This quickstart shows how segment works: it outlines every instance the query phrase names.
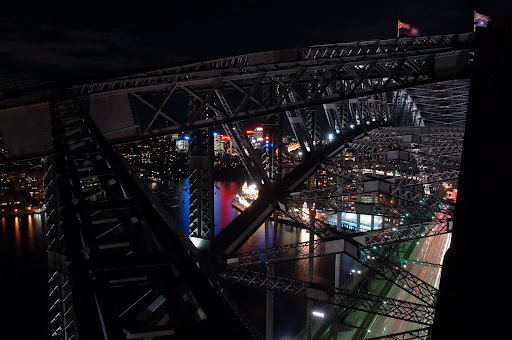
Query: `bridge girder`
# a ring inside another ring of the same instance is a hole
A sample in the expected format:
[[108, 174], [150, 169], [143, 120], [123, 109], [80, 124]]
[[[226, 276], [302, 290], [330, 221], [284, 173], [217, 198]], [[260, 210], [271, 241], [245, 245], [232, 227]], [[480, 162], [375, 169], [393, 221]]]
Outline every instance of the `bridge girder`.
[[219, 275], [224, 280], [228, 280], [235, 283], [257, 288], [269, 289], [277, 292], [341, 306], [347, 308], [354, 309], [404, 320], [426, 325], [432, 325], [434, 307], [430, 306], [382, 297], [370, 294], [330, 287], [309, 282], [268, 274], [257, 271], [240, 268], [227, 267], [225, 271]]
[[[342, 237], [330, 237], [325, 239], [319, 238], [313, 242], [313, 253], [309, 252], [309, 241], [250, 251], [241, 253], [237, 253], [235, 257], [229, 257], [226, 264], [241, 266], [257, 266], [269, 263], [277, 263], [298, 260], [312, 257], [323, 256], [345, 252], [344, 237], [348, 237], [353, 239], [357, 242], [360, 249], [366, 249], [371, 248], [375, 250], [383, 246], [392, 244], [398, 242], [402, 242], [439, 235], [451, 232], [453, 222], [448, 220], [433, 220], [435, 221], [409, 225], [401, 225], [397, 227], [349, 234]], [[332, 243], [332, 247], [325, 244], [326, 242]], [[305, 224], [304, 228], [309, 229]]]
[[[98, 113], [123, 101], [126, 112], [119, 114], [124, 123], [116, 126], [102, 126], [96, 134], [110, 136], [109, 143], [121, 143], [184, 131], [201, 129], [221, 125], [228, 127], [247, 119], [294, 111], [298, 118], [302, 109], [358, 98], [357, 103], [365, 102], [373, 95], [454, 79], [466, 77], [471, 60], [471, 34], [442, 36], [392, 39], [348, 44], [325, 45], [301, 49], [254, 54], [157, 70], [88, 84], [77, 84], [72, 88], [89, 109], [100, 106], [102, 110], [89, 112], [93, 119], [98, 119]], [[324, 163], [339, 153], [343, 141], [339, 139], [326, 148], [314, 150], [293, 174], [280, 178], [271, 171], [264, 174], [262, 162], [253, 176], [263, 179], [267, 192], [255, 203], [255, 207], [245, 211], [216, 238], [215, 251], [223, 256], [231, 254], [285, 201], [283, 194], [276, 199], [271, 194], [292, 192]], [[233, 279], [237, 282], [290, 294], [290, 290], [280, 283], [286, 282], [298, 288], [291, 294], [347, 307], [430, 325], [433, 318], [433, 308], [353, 292], [349, 293], [273, 276], [256, 284], [263, 274], [228, 267], [219, 273], [222, 279]], [[439, 167], [439, 160], [431, 161], [433, 152], [443, 151], [450, 157], [442, 162], [451, 171], [458, 169], [457, 156], [460, 150], [450, 144], [429, 145], [429, 153], [412, 152], [411, 158], [425, 167]], [[365, 155], [367, 163], [383, 157], [374, 140], [369, 145], [355, 141], [350, 147]], [[131, 209], [134, 203], [125, 197], [121, 205], [83, 204], [85, 211], [101, 214], [108, 209]], [[184, 116], [173, 110], [172, 105], [183, 99], [193, 98], [198, 104]], [[309, 125], [302, 128], [304, 148], [314, 145], [315, 131]], [[143, 123], [136, 111], [134, 101], [150, 109], [149, 118]], [[268, 87], [277, 87], [281, 89], [273, 102], [267, 101], [263, 94]], [[80, 193], [92, 197], [106, 194], [109, 189], [101, 187]], [[71, 246], [75, 256], [89, 256], [90, 247]], [[235, 309], [219, 291], [219, 285], [216, 292], [209, 288], [213, 297]], [[52, 115], [52, 101], [38, 103], [51, 109], [39, 111], [40, 115]], [[133, 281], [133, 277], [106, 278], [117, 283]], [[82, 135], [68, 146], [72, 148], [82, 148]], [[245, 164], [248, 169], [256, 160], [248, 151]], [[29, 155], [40, 155], [57, 150], [46, 147]], [[119, 227], [110, 224], [101, 234], [109, 235]], [[158, 127], [157, 123], [162, 117], [171, 123], [170, 127]], [[12, 159], [26, 157], [28, 153], [20, 152], [7, 155]], [[339, 109], [333, 120], [339, 122], [344, 120]], [[14, 103], [2, 100], [7, 110], [12, 110]], [[324, 236], [339, 236], [342, 232], [328, 231]], [[206, 278], [205, 273], [193, 272], [192, 277]], [[456, 97], [451, 105], [458, 107], [462, 105]], [[175, 241], [189, 244], [174, 234]], [[376, 213], [384, 214], [386, 207], [380, 207]], [[7, 151], [12, 140], [10, 136], [5, 144]], [[60, 296], [67, 296], [62, 283]], [[317, 230], [328, 230], [326, 226], [317, 225]], [[421, 89], [410, 97], [421, 97]], [[237, 314], [235, 318], [245, 324], [242, 316]], [[56, 263], [63, 263], [59, 256], [54, 256]], [[278, 181], [270, 186], [269, 177]], [[423, 298], [433, 297], [430, 290]], [[243, 150], [243, 139], [239, 138], [239, 144]], [[448, 154], [447, 150], [453, 151], [454, 158]], [[360, 118], [371, 113], [359, 113]], [[94, 184], [96, 178], [84, 185]], [[361, 112], [368, 109], [360, 105]], [[244, 278], [253, 275], [250, 281]], [[61, 204], [57, 200], [55, 209]], [[64, 156], [59, 151], [57, 157]]]
[[[46, 170], [48, 210], [47, 216], [49, 263], [52, 306], [52, 338], [81, 337], [85, 338], [106, 339], [191, 335], [204, 336], [224, 322], [234, 336], [251, 336], [241, 312], [233, 308], [233, 304], [214, 278], [209, 280], [201, 268], [198, 251], [160, 204], [137, 179], [121, 156], [106, 141], [76, 100], [67, 93], [50, 93], [49, 97], [55, 155], [46, 159]], [[80, 122], [80, 129], [75, 127]]]

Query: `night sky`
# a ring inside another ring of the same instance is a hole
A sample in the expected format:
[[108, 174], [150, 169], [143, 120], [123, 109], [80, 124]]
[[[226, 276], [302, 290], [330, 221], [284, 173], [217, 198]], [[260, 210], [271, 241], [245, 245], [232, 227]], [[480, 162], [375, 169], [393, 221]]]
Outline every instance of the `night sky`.
[[470, 32], [473, 28], [473, 11], [491, 15], [512, 9], [512, 3], [505, 1], [482, 1], [478, 3], [470, 1], [357, 1], [353, 3], [345, 1], [211, 1], [207, 3], [193, 1], [85, 2], [40, 1], [36, 2], [16, 1], [2, 2], [0, 13], [0, 89], [8, 87], [6, 81], [24, 79], [43, 81], [73, 80], [146, 66], [230, 56], [252, 52], [358, 40], [395, 37], [398, 19], [419, 29], [422, 35]]

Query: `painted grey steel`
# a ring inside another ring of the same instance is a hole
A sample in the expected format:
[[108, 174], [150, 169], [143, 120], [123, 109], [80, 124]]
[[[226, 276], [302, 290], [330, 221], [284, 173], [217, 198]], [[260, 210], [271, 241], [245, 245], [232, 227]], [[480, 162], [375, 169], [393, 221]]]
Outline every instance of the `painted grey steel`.
[[[314, 218], [304, 224], [311, 232], [321, 237], [323, 241], [291, 246], [295, 255], [279, 254], [284, 248], [266, 246], [265, 256], [276, 256], [276, 262], [307, 255], [301, 247], [308, 247], [307, 259], [319, 255], [347, 253], [388, 280], [398, 282], [427, 305], [401, 301], [275, 276], [253, 271], [205, 262], [191, 263], [194, 279], [212, 284], [205, 286], [212, 298], [228, 306], [245, 329], [257, 337], [247, 320], [222, 288], [221, 279], [428, 325], [432, 324], [435, 289], [371, 250], [375, 246], [434, 235], [450, 229], [447, 216], [429, 225], [428, 218], [450, 211], [436, 205], [448, 203], [435, 196], [435, 187], [446, 179], [456, 184], [462, 146], [464, 117], [468, 86], [466, 79], [471, 65], [471, 34], [405, 38], [313, 46], [307, 48], [265, 52], [161, 69], [84, 84], [75, 84], [72, 89], [92, 119], [96, 134], [85, 133], [86, 124], [73, 113], [65, 118], [64, 133], [53, 138], [64, 146], [47, 165], [48, 195], [48, 236], [50, 243], [52, 302], [54, 331], [63, 336], [76, 334], [76, 310], [74, 300], [86, 297], [96, 319], [96, 334], [105, 337], [109, 330], [109, 320], [104, 318], [108, 297], [71, 287], [69, 277], [60, 246], [70, 245], [69, 241], [60, 243], [65, 232], [61, 227], [74, 221], [81, 228], [88, 223], [101, 230], [90, 241], [74, 231], [65, 236], [76, 241], [70, 248], [79, 258], [93, 256], [95, 250], [116, 252], [132, 248], [132, 242], [122, 237], [134, 224], [149, 225], [139, 217], [122, 214], [138, 207], [123, 186], [113, 195], [123, 202], [91, 203], [119, 187], [119, 181], [110, 170], [99, 170], [92, 165], [104, 164], [108, 151], [88, 149], [101, 134], [113, 144], [191, 130], [191, 236], [212, 241], [213, 247], [206, 252], [217, 260], [232, 255], [279, 208], [294, 219], [302, 221], [294, 199], [319, 198], [317, 209], [322, 208], [391, 217], [391, 226], [347, 239], [344, 231]], [[261, 197], [214, 238], [213, 233], [211, 128], [218, 125], [227, 129], [253, 179], [261, 181]], [[283, 175], [281, 165], [281, 113], [286, 113], [303, 150], [308, 152], [306, 159], [289, 174]], [[36, 121], [48, 122], [56, 104], [35, 95], [28, 102], [4, 101], [0, 103], [0, 119], [7, 119], [12, 110], [26, 116], [33, 107], [38, 107], [37, 119], [25, 121], [31, 129]], [[264, 116], [273, 146], [265, 149], [263, 160], [259, 160], [241, 129], [243, 120]], [[303, 191], [301, 184], [316, 172], [325, 170], [341, 178], [347, 187], [340, 193], [338, 188]], [[127, 323], [134, 311], [154, 311], [165, 305], [166, 295], [143, 296], [121, 313]], [[19, 158], [56, 151], [52, 147], [16, 149], [16, 142], [5, 129], [0, 131], [8, 157]], [[113, 270], [104, 276], [106, 287], [144, 282], [148, 275], [134, 269], [136, 274]], [[325, 147], [319, 147], [319, 110], [322, 105], [336, 139]], [[71, 160], [75, 163], [74, 174], [93, 170], [91, 174], [68, 183], [53, 173]], [[350, 141], [342, 139], [349, 135], [350, 120], [360, 127], [383, 124], [395, 126], [368, 131]], [[154, 329], [149, 333], [128, 328], [122, 330], [127, 337], [173, 335], [174, 329]], [[204, 259], [189, 240], [177, 237], [195, 259]], [[78, 216], [69, 215], [61, 222], [61, 209], [78, 205]], [[398, 202], [391, 204], [376, 201], [375, 193], [385, 193]], [[392, 169], [397, 173], [392, 182], [378, 171]], [[185, 113], [178, 110], [180, 102], [191, 103]], [[372, 202], [362, 201], [362, 195], [372, 195]], [[198, 305], [207, 306], [209, 301], [202, 299]], [[206, 270], [198, 272], [195, 267], [206, 266]], [[153, 217], [163, 215], [158, 208]], [[436, 93], [430, 102], [428, 93]], [[87, 148], [87, 157], [79, 152]], [[435, 224], [444, 228], [428, 228]], [[115, 171], [124, 172], [120, 165]]]

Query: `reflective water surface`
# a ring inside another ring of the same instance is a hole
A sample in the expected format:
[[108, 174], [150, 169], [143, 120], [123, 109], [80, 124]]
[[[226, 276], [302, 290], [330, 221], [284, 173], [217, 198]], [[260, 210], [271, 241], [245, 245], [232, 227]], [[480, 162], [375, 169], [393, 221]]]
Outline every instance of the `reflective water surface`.
[[[291, 338], [299, 333], [306, 326], [306, 300], [289, 295], [275, 294], [274, 326], [276, 339]], [[188, 233], [188, 226], [190, 213], [189, 206], [189, 198], [188, 179], [181, 181], [163, 183], [154, 188], [156, 192], [165, 193], [163, 200], [171, 210], [173, 214], [183, 228], [184, 232]], [[240, 213], [232, 206], [233, 196], [240, 191], [243, 183], [233, 182], [216, 182], [214, 191], [215, 233], [216, 235]], [[262, 290], [234, 285], [229, 289], [249, 318], [254, 321], [261, 334], [265, 334], [265, 318], [266, 292]], [[335, 257], [331, 256], [318, 257], [313, 260], [314, 282], [333, 286]], [[276, 245], [283, 245], [309, 241], [309, 232], [304, 229], [284, 224], [278, 224]], [[304, 260], [292, 261], [275, 265], [275, 275], [289, 277], [308, 281], [308, 259]], [[238, 251], [239, 252], [265, 248], [265, 229], [263, 224], [242, 246]], [[343, 254], [341, 261], [341, 282], [345, 281], [350, 277], [349, 273], [354, 266], [354, 261]], [[273, 233], [271, 229], [269, 241], [271, 245]], [[315, 303], [320, 308], [324, 307], [319, 304]], [[265, 271], [264, 267], [258, 270]], [[165, 197], [169, 197], [167, 203]]]
[[[49, 338], [48, 301], [46, 242], [44, 231], [44, 215], [32, 215], [0, 218], [0, 256], [2, 267], [0, 309], [5, 312], [0, 322], [2, 329], [17, 330], [9, 339], [44, 340]], [[275, 294], [275, 339], [295, 336], [306, 324], [306, 300], [291, 296]], [[188, 179], [179, 181], [158, 183], [152, 186], [153, 190], [170, 210], [183, 228], [184, 232], [188, 233], [189, 215], [190, 217]], [[233, 196], [237, 193], [243, 183], [231, 182], [216, 182], [214, 195], [215, 235], [232, 221], [239, 213], [232, 205]], [[263, 334], [265, 325], [265, 290], [230, 285], [229, 289], [242, 308]], [[334, 281], [334, 256], [314, 258], [314, 282], [333, 285]], [[281, 223], [277, 228], [277, 244], [281, 245], [309, 241], [309, 234], [306, 230]], [[308, 260], [300, 260], [275, 265], [275, 274], [304, 280], [308, 280]], [[262, 225], [239, 250], [239, 252], [265, 248], [265, 229]], [[346, 279], [353, 264], [350, 259], [342, 257], [342, 278]], [[270, 241], [272, 245], [272, 231]]]
[[47, 273], [46, 240], [43, 232], [44, 226], [44, 215], [34, 214], [25, 216], [7, 217], [0, 217], [0, 261], [2, 272], [0, 283], [1, 294], [0, 303], [0, 309], [2, 313], [0, 324], [2, 331], [0, 338], [27, 340], [42, 340], [49, 339], [48, 295], [49, 291], [47, 284]]

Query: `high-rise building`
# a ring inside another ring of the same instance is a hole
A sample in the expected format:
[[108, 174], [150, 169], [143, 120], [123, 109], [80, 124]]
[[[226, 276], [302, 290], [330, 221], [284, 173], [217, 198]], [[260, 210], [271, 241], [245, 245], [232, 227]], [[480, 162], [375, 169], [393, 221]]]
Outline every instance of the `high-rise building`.
[[256, 142], [263, 142], [264, 138], [263, 135], [263, 127], [256, 127], [256, 129], [254, 131], [254, 135], [253, 135]]
[[231, 140], [229, 136], [214, 133], [214, 153], [215, 155], [219, 155], [221, 156], [227, 154], [232, 154], [232, 151]]
[[27, 175], [27, 182], [26, 189], [32, 197], [39, 201], [40, 201], [44, 200], [45, 196], [44, 195], [44, 186], [43, 184], [44, 172], [35, 171], [33, 172], [29, 172]]
[[257, 127], [253, 130], [247, 130], [247, 135], [252, 145], [256, 148], [262, 148], [264, 144], [263, 129], [263, 127], [259, 126], [261, 127]]
[[179, 152], [188, 152], [188, 145], [190, 137], [187, 135], [183, 135], [181, 138], [181, 139], [176, 140], [176, 151]]

